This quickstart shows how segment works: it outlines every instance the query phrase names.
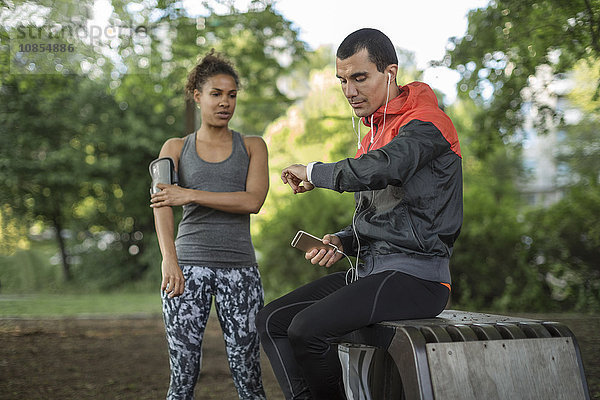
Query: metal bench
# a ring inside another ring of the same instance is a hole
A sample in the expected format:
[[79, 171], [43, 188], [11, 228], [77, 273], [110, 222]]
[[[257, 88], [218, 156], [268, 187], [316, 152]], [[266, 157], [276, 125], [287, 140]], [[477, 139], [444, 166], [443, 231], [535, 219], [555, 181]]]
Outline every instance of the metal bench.
[[479, 313], [447, 310], [435, 318], [378, 323], [350, 333], [338, 345], [338, 352], [342, 365], [347, 396], [351, 400], [428, 399], [486, 399], [562, 399], [569, 400], [590, 398], [578, 345], [575, 337], [565, 325], [559, 323]]

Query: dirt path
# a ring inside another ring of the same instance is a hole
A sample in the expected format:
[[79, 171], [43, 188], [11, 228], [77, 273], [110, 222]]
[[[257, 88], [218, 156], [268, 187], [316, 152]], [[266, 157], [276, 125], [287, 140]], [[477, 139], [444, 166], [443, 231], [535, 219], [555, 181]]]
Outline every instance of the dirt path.
[[[8, 320], [0, 320], [0, 399], [129, 399], [133, 400], [164, 399], [168, 387], [169, 371], [166, 342], [161, 317], [148, 318], [106, 319]], [[204, 344], [203, 368], [196, 392], [196, 399], [238, 399], [228, 368], [221, 331], [215, 318], [210, 319]], [[263, 370], [265, 389], [270, 400], [284, 399], [266, 357], [263, 353]]]
[[[163, 326], [161, 317], [152, 317], [116, 319], [46, 319], [42, 320], [10, 319], [0, 320], [0, 399], [17, 399], [36, 400], [58, 399], [63, 400], [78, 399], [164, 399], [168, 385], [169, 373]], [[204, 345], [203, 369], [196, 391], [196, 400], [213, 399], [223, 400], [238, 399], [229, 373], [221, 331], [215, 318], [211, 314]], [[592, 399], [600, 399], [600, 317], [551, 319], [564, 323], [575, 333], [580, 346]], [[283, 397], [266, 358], [263, 353], [263, 378], [268, 400], [281, 400]]]

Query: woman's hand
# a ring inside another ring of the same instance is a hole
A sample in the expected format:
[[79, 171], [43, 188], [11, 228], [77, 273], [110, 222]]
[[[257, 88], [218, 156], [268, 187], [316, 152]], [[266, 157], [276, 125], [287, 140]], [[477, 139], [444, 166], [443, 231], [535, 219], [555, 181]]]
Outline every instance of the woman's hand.
[[168, 206], [181, 206], [192, 202], [190, 195], [190, 190], [176, 185], [160, 184], [155, 185], [161, 190], [158, 192], [151, 195], [151, 207], [158, 208]]
[[339, 251], [320, 249], [315, 248], [305, 254], [305, 258], [311, 261], [312, 264], [318, 264], [322, 266], [329, 267], [338, 261], [343, 257], [343, 247], [340, 239], [336, 235], [328, 234], [323, 237], [322, 242], [325, 244], [332, 244], [336, 246]]
[[176, 260], [167, 260], [163, 259], [161, 266], [162, 276], [161, 291], [164, 291], [168, 296], [168, 298], [172, 298], [183, 294], [185, 286], [185, 279], [183, 275], [182, 271], [178, 264]]

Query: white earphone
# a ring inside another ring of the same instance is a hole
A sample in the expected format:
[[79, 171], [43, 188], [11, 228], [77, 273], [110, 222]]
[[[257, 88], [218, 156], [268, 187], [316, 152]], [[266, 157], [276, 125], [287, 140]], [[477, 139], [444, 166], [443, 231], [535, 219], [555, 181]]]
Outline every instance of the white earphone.
[[[361, 200], [362, 192], [359, 192], [359, 199], [356, 203], [356, 206], [352, 218], [352, 229], [357, 242], [356, 265], [353, 266], [352, 262], [345, 253], [341, 253], [347, 258], [350, 263], [351, 268], [346, 272], [346, 285], [359, 279], [358, 270], [358, 261], [360, 256], [361, 246], [358, 234], [356, 230], [355, 221], [356, 216]], [[391, 83], [391, 73], [388, 72], [387, 94], [383, 116], [382, 132], [385, 128], [385, 120], [387, 111], [387, 107], [389, 99], [389, 86]], [[356, 130], [353, 113], [351, 116], [353, 129], [358, 138], [358, 142], [357, 146], [359, 151], [362, 147], [360, 140], [360, 121], [359, 119], [358, 133]], [[376, 141], [373, 135], [373, 114], [371, 117], [371, 145], [377, 142], [381, 136], [380, 134]]]
[[[360, 134], [360, 124], [359, 122], [358, 133], [356, 130], [353, 114], [351, 114], [351, 118], [354, 132], [357, 136], [357, 148], [360, 150], [362, 147], [360, 140], [361, 139]], [[389, 86], [391, 83], [391, 74], [392, 73], [388, 72], [387, 93], [385, 109], [384, 111], [383, 128], [385, 127], [385, 114], [387, 110], [387, 105], [389, 98]], [[373, 144], [375, 139], [373, 135], [373, 126], [371, 126], [371, 140], [370, 139], [371, 144]], [[373, 124], [373, 116], [371, 116], [371, 125]]]
[[[389, 97], [390, 88], [389, 88], [391, 81], [391, 74], [389, 71], [388, 73], [387, 94], [385, 103], [385, 107], [383, 117], [383, 125], [381, 131], [383, 131], [385, 127], [385, 122]], [[381, 136], [380, 134], [379, 137], [376, 141], [375, 139], [373, 129], [373, 114], [371, 117], [371, 145], [372, 145], [377, 141], [378, 141]]]

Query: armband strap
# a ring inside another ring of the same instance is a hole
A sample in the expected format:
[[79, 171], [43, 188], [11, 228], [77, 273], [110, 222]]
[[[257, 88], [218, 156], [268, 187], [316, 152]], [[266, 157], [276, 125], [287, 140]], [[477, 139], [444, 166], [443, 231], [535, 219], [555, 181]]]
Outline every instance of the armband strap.
[[149, 170], [152, 181], [151, 189], [150, 190], [151, 194], [161, 191], [155, 186], [160, 183], [167, 184], [179, 184], [178, 176], [173, 159], [169, 157], [162, 157], [152, 161], [149, 166]]

